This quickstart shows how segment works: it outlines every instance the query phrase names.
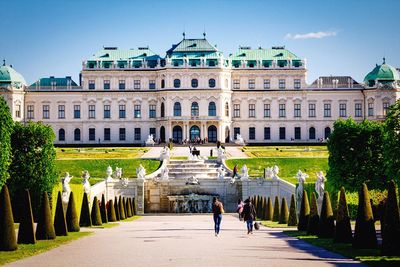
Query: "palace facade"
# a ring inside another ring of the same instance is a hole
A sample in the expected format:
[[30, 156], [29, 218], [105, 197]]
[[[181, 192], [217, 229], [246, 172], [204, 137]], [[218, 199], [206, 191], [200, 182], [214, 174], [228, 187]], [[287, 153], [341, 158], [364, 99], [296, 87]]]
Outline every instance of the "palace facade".
[[349, 76], [338, 76], [320, 77], [308, 86], [306, 82], [306, 61], [283, 47], [261, 48], [240, 47], [238, 51], [226, 57], [214, 46], [210, 44], [205, 37], [201, 39], [184, 39], [167, 51], [165, 57], [161, 57], [147, 47], [125, 50], [114, 47], [105, 47], [83, 62], [79, 82], [72, 81], [71, 77], [59, 78], [54, 77], [42, 78], [28, 86], [22, 75], [4, 63], [0, 68], [0, 93], [10, 106], [15, 121], [41, 121], [52, 126], [56, 135], [56, 144], [143, 144], [150, 133], [162, 143], [172, 138], [176, 143], [183, 140], [206, 139], [210, 142], [233, 142], [239, 133], [249, 143], [288, 142], [314, 142], [328, 139], [335, 119], [352, 117], [358, 122], [366, 118], [372, 120], [383, 120], [389, 107], [399, 98], [400, 86], [399, 70], [383, 62], [367, 74], [363, 82], [359, 83]]

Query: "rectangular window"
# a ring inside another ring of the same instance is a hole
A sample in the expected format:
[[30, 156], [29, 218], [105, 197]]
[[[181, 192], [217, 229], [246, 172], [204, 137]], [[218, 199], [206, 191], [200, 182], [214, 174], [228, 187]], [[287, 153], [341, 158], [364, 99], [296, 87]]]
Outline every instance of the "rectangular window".
[[331, 104], [324, 104], [324, 117], [331, 117]]
[[89, 90], [94, 90], [95, 88], [95, 80], [89, 80], [88, 83]]
[[104, 105], [104, 118], [107, 119], [111, 117], [111, 109], [110, 105]]
[[339, 106], [339, 116], [341, 117], [345, 117], [347, 116], [346, 105], [345, 103], [340, 103]]
[[374, 116], [374, 103], [368, 103], [368, 116]]
[[263, 85], [264, 83], [264, 89], [270, 89], [270, 79], [264, 79]]
[[233, 82], [233, 89], [240, 89], [240, 80], [239, 79], [235, 79]]
[[81, 115], [81, 106], [79, 105], [74, 105], [74, 119], [80, 119]]
[[234, 104], [234, 115], [233, 113], [234, 118], [239, 118], [240, 116], [240, 104]]
[[134, 89], [141, 89], [141, 85], [140, 80], [134, 80]]
[[16, 104], [15, 115], [16, 118], [20, 118], [21, 116], [21, 105], [18, 104], [17, 106]]
[[301, 117], [301, 104], [294, 104], [294, 117]]
[[264, 104], [264, 117], [267, 118], [271, 117], [271, 113], [270, 104]]
[[104, 128], [104, 139], [105, 141], [109, 141], [110, 139], [110, 134], [111, 136], [110, 132], [110, 128]]
[[65, 105], [59, 105], [58, 108], [58, 118], [61, 119], [65, 119]]
[[271, 138], [271, 133], [270, 129], [271, 131], [270, 127], [264, 127], [264, 140], [270, 140]]
[[156, 140], [156, 128], [149, 128], [149, 134], [152, 135], [153, 135], [153, 139]]
[[119, 118], [126, 118], [126, 106], [124, 104], [120, 104], [122, 105], [119, 105]]
[[34, 119], [34, 105], [28, 105], [27, 108], [27, 118], [30, 119]]
[[240, 127], [234, 127], [234, 140], [237, 140], [237, 135], [239, 134], [240, 136]]
[[43, 119], [49, 119], [50, 117], [50, 106], [48, 105], [43, 105]]
[[249, 127], [249, 140], [255, 140], [255, 127]]
[[149, 105], [149, 118], [156, 118], [156, 105]]
[[309, 117], [316, 117], [316, 104], [312, 103], [310, 103], [309, 106]]
[[385, 117], [388, 113], [390, 107], [390, 103], [388, 102], [383, 102], [383, 114]]
[[119, 90], [125, 90], [126, 88], [125, 84], [125, 80], [119, 80]]
[[285, 87], [285, 79], [279, 79], [279, 89], [285, 89], [286, 85]]
[[95, 105], [89, 105], [89, 118], [95, 118]]
[[249, 117], [251, 118], [255, 118], [255, 104], [249, 104]]
[[286, 117], [286, 113], [285, 104], [279, 104], [279, 117]]
[[301, 80], [299, 79], [294, 79], [294, 89], [301, 89]]
[[295, 136], [295, 140], [300, 140], [301, 138], [301, 129], [300, 127], [296, 127], [294, 128]]
[[95, 128], [89, 128], [89, 140], [91, 141], [95, 141], [96, 137], [95, 136]]
[[249, 79], [248, 84], [249, 89], [255, 89], [255, 79]]
[[281, 140], [285, 140], [286, 138], [286, 131], [285, 127], [279, 127], [279, 139]]
[[141, 105], [134, 105], [134, 118], [141, 118]]
[[110, 88], [110, 80], [104, 80], [103, 84], [104, 88], [104, 90], [109, 90]]
[[149, 89], [156, 89], [156, 81], [154, 80], [149, 80]]
[[141, 140], [141, 128], [134, 128], [134, 140]]
[[360, 103], [355, 103], [355, 117], [362, 117], [362, 104]]
[[124, 128], [119, 128], [119, 140], [122, 141], [126, 140], [126, 129]]

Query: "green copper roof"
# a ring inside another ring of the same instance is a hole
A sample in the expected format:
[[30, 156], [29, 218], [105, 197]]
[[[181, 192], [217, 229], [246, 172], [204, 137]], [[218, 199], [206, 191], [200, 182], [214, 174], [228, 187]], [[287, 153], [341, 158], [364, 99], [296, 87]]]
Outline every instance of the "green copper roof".
[[184, 39], [179, 43], [177, 45], [173, 45], [171, 49], [167, 51], [168, 56], [169, 55], [173, 53], [181, 52], [185, 53], [190, 52], [216, 52], [218, 51], [216, 47], [212, 45], [205, 38], [203, 39]]
[[262, 60], [302, 60], [294, 54], [283, 47], [274, 47], [271, 49], [257, 48], [259, 49], [253, 49], [246, 47], [240, 47], [238, 51], [234, 54], [228, 58], [234, 61], [235, 60], [245, 60], [249, 61]]
[[105, 48], [95, 53], [92, 57], [87, 60], [91, 61], [95, 61], [99, 60], [106, 61], [117, 61], [122, 60], [120, 61], [133, 60], [140, 60], [144, 59], [149, 60], [156, 60], [160, 58], [160, 57], [147, 47], [142, 48], [125, 50], [119, 49], [115, 47], [105, 47]]
[[374, 81], [376, 80], [386, 82], [391, 82], [396, 80], [400, 80], [398, 71], [393, 67], [385, 63], [385, 58], [382, 65], [376, 65], [376, 67], [370, 72], [365, 76], [364, 81], [365, 83], [369, 83], [370, 81]]
[[5, 63], [1, 66], [0, 67], [0, 84], [9, 84], [11, 83], [15, 86], [19, 87], [23, 85], [27, 86], [26, 85], [26, 82], [24, 78], [21, 74], [16, 71], [10, 66], [5, 65]]
[[[55, 86], [60, 87], [75, 86], [79, 86], [68, 76], [63, 78], [59, 78], [53, 77], [52, 76], [48, 78], [42, 78], [38, 81], [32, 84], [31, 87], [39, 85], [40, 86]], [[70, 84], [67, 82], [70, 81]]]

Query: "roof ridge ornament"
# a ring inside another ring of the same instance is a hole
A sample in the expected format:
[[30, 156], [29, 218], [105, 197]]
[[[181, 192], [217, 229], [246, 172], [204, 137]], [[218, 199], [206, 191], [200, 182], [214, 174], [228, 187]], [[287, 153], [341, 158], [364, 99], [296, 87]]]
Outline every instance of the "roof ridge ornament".
[[183, 31], [182, 36], [183, 34], [183, 39], [185, 39], [185, 34], [186, 36], [185, 31]]
[[6, 66], [6, 61], [7, 60], [3, 59], [3, 66]]
[[386, 64], [386, 60], [384, 56], [383, 59], [383, 64]]

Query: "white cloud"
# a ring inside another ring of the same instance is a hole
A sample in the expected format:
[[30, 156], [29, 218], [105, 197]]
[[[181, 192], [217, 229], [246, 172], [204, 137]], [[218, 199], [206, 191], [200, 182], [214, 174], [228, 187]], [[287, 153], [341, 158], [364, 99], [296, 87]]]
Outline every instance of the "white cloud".
[[304, 39], [323, 39], [321, 38], [336, 36], [338, 32], [334, 31], [320, 31], [318, 32], [311, 32], [303, 34], [298, 34], [300, 33], [294, 34], [289, 33], [285, 35], [285, 39], [291, 39], [295, 40]]

